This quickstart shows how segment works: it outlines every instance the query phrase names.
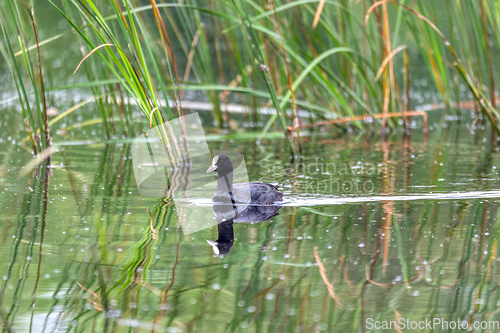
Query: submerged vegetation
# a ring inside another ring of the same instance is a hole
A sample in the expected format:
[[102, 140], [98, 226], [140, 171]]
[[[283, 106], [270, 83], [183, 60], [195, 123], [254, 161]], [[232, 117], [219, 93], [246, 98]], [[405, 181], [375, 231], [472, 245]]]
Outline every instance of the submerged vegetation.
[[[306, 0], [289, 2], [281, 1], [189, 1], [169, 3], [153, 0], [148, 1], [49, 0], [68, 24], [63, 31], [44, 31], [44, 40], [37, 39], [38, 3], [7, 0], [0, 5], [2, 36], [0, 51], [12, 73], [27, 126], [27, 131], [35, 153], [48, 146], [50, 125], [47, 120], [47, 95], [42, 64], [53, 60], [43, 53], [53, 42], [70, 34], [76, 37], [72, 42], [81, 44], [81, 59], [62, 59], [66, 63], [71, 63], [79, 74], [85, 74], [86, 84], [65, 85], [64, 89], [90, 89], [108, 138], [133, 135], [134, 125], [131, 103], [136, 104], [152, 126], [181, 115], [186, 91], [201, 91], [213, 106], [212, 115], [218, 127], [238, 127], [238, 122], [228, 109], [228, 102], [245, 106], [245, 118], [261, 124], [258, 131], [264, 133], [276, 127], [286, 135], [290, 150], [295, 151], [300, 138], [299, 128], [351, 122], [361, 130], [374, 130], [371, 119], [384, 128], [411, 127], [410, 117], [424, 112], [413, 112], [411, 70], [424, 64], [447, 109], [466, 105], [481, 112], [495, 131], [499, 132], [495, 90], [499, 78], [494, 74], [498, 64], [494, 63], [500, 40], [500, 18], [498, 0], [426, 2], [406, 0], [394, 1]], [[259, 107], [270, 107], [274, 110], [269, 118], [258, 113]]]

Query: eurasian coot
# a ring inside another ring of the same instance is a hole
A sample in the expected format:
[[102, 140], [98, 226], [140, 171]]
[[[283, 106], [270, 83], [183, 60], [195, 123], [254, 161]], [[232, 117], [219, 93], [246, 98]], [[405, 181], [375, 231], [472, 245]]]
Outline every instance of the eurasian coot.
[[218, 174], [217, 188], [213, 198], [213, 202], [230, 202], [238, 204], [241, 203], [253, 205], [270, 205], [280, 201], [282, 201], [283, 195], [276, 186], [266, 183], [261, 182], [241, 183], [233, 184], [233, 166], [229, 157], [223, 154], [217, 155], [213, 158], [211, 166], [208, 168], [207, 173], [216, 171]]

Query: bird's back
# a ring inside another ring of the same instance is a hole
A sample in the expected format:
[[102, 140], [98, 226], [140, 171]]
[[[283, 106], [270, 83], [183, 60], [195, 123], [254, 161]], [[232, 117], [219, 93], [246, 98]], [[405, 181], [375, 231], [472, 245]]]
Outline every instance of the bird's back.
[[276, 202], [282, 201], [283, 195], [278, 189], [277, 187], [271, 184], [260, 182], [252, 182], [248, 184], [234, 184], [233, 189], [237, 196], [244, 189], [248, 194], [248, 185], [251, 199], [251, 204], [260, 204], [267, 205], [272, 204]]

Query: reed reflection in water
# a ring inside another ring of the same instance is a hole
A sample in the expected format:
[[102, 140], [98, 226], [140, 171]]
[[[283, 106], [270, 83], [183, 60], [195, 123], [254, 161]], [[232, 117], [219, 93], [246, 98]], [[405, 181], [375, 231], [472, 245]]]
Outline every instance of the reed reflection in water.
[[[246, 328], [255, 331], [369, 331], [366, 324], [371, 320], [422, 320], [426, 318], [498, 322], [498, 240], [500, 233], [498, 198], [465, 197], [457, 199], [445, 195], [415, 201], [382, 199], [369, 202], [349, 202], [341, 204], [283, 206], [270, 220], [252, 224], [232, 222], [234, 244], [223, 258], [215, 256], [206, 239], [220, 240], [219, 227], [185, 235], [178, 225], [178, 213], [170, 199], [143, 198], [135, 194], [128, 145], [118, 144], [79, 149], [65, 148], [50, 164], [64, 166], [48, 168], [47, 164], [41, 165], [2, 194], [4, 214], [0, 229], [3, 273], [0, 294], [0, 318], [3, 331], [85, 332], [90, 331], [163, 331], [175, 328], [185, 331], [214, 330], [239, 331]], [[398, 173], [393, 166], [384, 180], [387, 192]], [[97, 162], [97, 169], [84, 165], [84, 161]], [[494, 162], [498, 156], [493, 152], [488, 158]]]

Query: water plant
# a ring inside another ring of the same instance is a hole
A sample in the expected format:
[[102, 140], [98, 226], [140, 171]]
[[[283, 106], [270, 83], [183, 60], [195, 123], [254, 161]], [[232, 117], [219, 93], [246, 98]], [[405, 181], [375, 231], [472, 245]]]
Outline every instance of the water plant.
[[[409, 129], [411, 116], [415, 117], [411, 75], [415, 67], [424, 64], [449, 113], [473, 99], [472, 107], [479, 110], [495, 131], [499, 132], [496, 92], [495, 59], [492, 55], [498, 49], [500, 20], [497, 0], [486, 0], [473, 3], [466, 1], [448, 1], [438, 4], [408, 0], [394, 1], [301, 0], [292, 2], [220, 1], [199, 2], [195, 0], [176, 3], [132, 1], [118, 2], [64, 0], [50, 2], [65, 19], [85, 48], [82, 58], [70, 60], [80, 72], [83, 66], [104, 125], [106, 136], [131, 135], [135, 120], [129, 105], [136, 104], [152, 126], [183, 114], [182, 102], [192, 98], [185, 94], [201, 91], [212, 105], [211, 111], [216, 126], [238, 128], [246, 118], [253, 122], [261, 136], [275, 127], [284, 134], [290, 151], [295, 154], [300, 146], [300, 128], [332, 124], [343, 126], [350, 123], [359, 130], [388, 129], [400, 127], [397, 117], [403, 119], [402, 125]], [[21, 50], [31, 73], [35, 72], [29, 49], [35, 45], [35, 39], [26, 39], [26, 25], [21, 22], [19, 4], [9, 0], [2, 8], [3, 43], [2, 52], [16, 78], [29, 126], [28, 131], [44, 129], [43, 80], [37, 81], [30, 75], [40, 98], [34, 112], [25, 106], [29, 94], [23, 92], [25, 78], [17, 71], [16, 51]], [[16, 26], [22, 28], [19, 46], [14, 47], [11, 41]], [[243, 105], [243, 117], [232, 113], [232, 104]], [[39, 43], [44, 47], [62, 36], [56, 35]], [[271, 109], [270, 117], [260, 111], [263, 106]]]

